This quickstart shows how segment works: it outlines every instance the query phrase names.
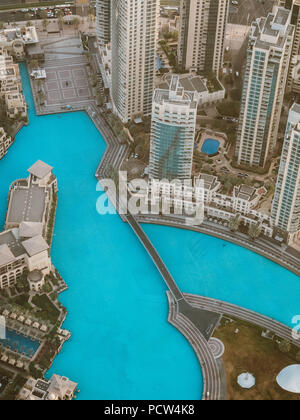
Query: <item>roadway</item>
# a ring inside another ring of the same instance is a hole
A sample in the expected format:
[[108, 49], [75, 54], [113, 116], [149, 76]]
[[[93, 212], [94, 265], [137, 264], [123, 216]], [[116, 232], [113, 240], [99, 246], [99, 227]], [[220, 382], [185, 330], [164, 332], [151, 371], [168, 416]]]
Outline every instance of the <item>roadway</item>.
[[237, 6], [232, 5], [230, 0], [229, 21], [230, 23], [242, 25], [250, 25], [257, 17], [267, 16], [269, 12], [271, 12], [274, 4], [274, 0], [239, 0], [239, 5]]

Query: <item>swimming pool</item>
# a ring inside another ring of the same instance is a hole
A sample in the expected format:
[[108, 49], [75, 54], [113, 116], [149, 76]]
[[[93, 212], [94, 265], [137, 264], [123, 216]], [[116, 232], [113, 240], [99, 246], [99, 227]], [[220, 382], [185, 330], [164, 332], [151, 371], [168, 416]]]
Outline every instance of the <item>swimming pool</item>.
[[164, 69], [165, 67], [165, 66], [162, 61], [160, 56], [158, 55], [157, 54], [156, 61], [156, 67], [157, 71], [161, 69]]
[[24, 353], [27, 357], [31, 357], [35, 354], [38, 349], [40, 345], [40, 342], [36, 340], [32, 340], [32, 339], [7, 328], [6, 331], [6, 339], [4, 340], [0, 340], [0, 342], [3, 346], [8, 348], [21, 354]]
[[220, 143], [218, 140], [207, 138], [209, 139], [205, 139], [201, 149], [202, 152], [208, 155], [213, 155], [217, 153], [219, 149], [220, 145]]
[[[64, 327], [72, 331], [72, 336], [55, 360], [48, 376], [57, 373], [66, 376], [80, 384], [80, 399], [199, 399], [202, 394], [201, 371], [195, 354], [183, 336], [167, 322], [168, 310], [165, 285], [149, 257], [129, 227], [116, 215], [100, 216], [96, 211], [96, 201], [99, 196], [94, 176], [99, 160], [105, 149], [105, 143], [92, 123], [84, 112], [40, 117], [35, 116], [30, 88], [25, 68], [22, 64], [21, 73], [29, 109], [30, 124], [21, 131], [8, 154], [0, 163], [1, 178], [0, 187], [0, 222], [3, 226], [9, 185], [17, 178], [24, 177], [26, 170], [39, 158], [53, 166], [58, 179], [59, 192], [57, 213], [51, 258], [70, 288], [59, 297], [69, 311]], [[164, 227], [146, 225], [145, 230], [161, 254], [182, 291], [213, 297], [245, 306], [290, 325], [293, 316], [299, 312], [299, 278], [281, 267], [249, 251], [217, 239], [193, 232]]]

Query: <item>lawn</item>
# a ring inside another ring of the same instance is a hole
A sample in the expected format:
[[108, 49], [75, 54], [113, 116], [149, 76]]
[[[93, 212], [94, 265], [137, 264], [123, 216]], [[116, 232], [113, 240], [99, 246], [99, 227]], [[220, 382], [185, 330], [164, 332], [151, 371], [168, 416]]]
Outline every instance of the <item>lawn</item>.
[[[300, 348], [293, 346], [290, 352], [287, 354], [280, 351], [276, 342], [261, 337], [262, 328], [240, 321], [233, 320], [235, 322], [225, 324], [223, 317], [222, 324], [215, 332], [215, 336], [224, 342], [226, 349], [223, 359], [227, 377], [227, 400], [300, 400], [300, 395], [290, 393], [281, 389], [276, 382], [276, 378], [280, 371], [287, 366], [293, 364], [297, 364], [296, 355]], [[245, 390], [239, 387], [237, 383], [237, 377], [244, 372], [248, 372], [254, 375], [256, 379], [256, 386], [249, 390]], [[236, 329], [239, 330], [238, 334], [234, 334]]]

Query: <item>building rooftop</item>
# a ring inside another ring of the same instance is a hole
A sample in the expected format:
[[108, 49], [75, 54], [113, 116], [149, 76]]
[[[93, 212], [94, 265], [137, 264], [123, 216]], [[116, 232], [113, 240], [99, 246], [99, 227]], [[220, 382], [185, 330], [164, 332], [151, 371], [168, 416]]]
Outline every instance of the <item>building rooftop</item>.
[[19, 233], [20, 237], [25, 238], [30, 238], [38, 235], [42, 235], [43, 229], [43, 224], [38, 222], [21, 222], [20, 226], [19, 227]]
[[0, 233], [0, 246], [3, 245], [7, 245], [12, 253], [14, 257], [18, 257], [24, 254], [25, 254], [25, 250], [19, 240], [17, 229], [12, 229], [14, 230], [3, 231], [5, 232]]
[[5, 264], [9, 264], [9, 263], [14, 261], [15, 257], [14, 256], [10, 250], [7, 244], [2, 244], [4, 245], [0, 245], [0, 266], [4, 265]]
[[49, 249], [49, 246], [41, 235], [39, 236], [34, 237], [22, 242], [22, 244], [29, 256], [33, 256]]
[[24, 221], [37, 222], [42, 222], [44, 213], [46, 196], [45, 189], [35, 185], [29, 185], [28, 188], [15, 188], [11, 190], [11, 194], [10, 205], [7, 213], [6, 222], [19, 224]]
[[54, 168], [45, 163], [40, 160], [39, 159], [36, 163], [31, 166], [28, 170], [29, 173], [37, 177], [37, 178], [42, 179], [50, 173], [53, 169]]

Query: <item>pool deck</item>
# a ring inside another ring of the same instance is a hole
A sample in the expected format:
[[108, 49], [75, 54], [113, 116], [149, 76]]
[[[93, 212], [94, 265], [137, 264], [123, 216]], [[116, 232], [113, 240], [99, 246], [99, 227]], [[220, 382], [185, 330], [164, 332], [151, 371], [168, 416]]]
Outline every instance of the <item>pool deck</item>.
[[204, 153], [206, 152], [202, 152], [202, 148], [204, 144], [204, 142], [208, 139], [210, 139], [218, 141], [220, 144], [218, 150], [219, 152], [220, 150], [220, 148], [225, 149], [226, 140], [220, 135], [210, 130], [205, 130], [200, 136], [200, 138], [197, 146], [197, 150], [200, 152]]

